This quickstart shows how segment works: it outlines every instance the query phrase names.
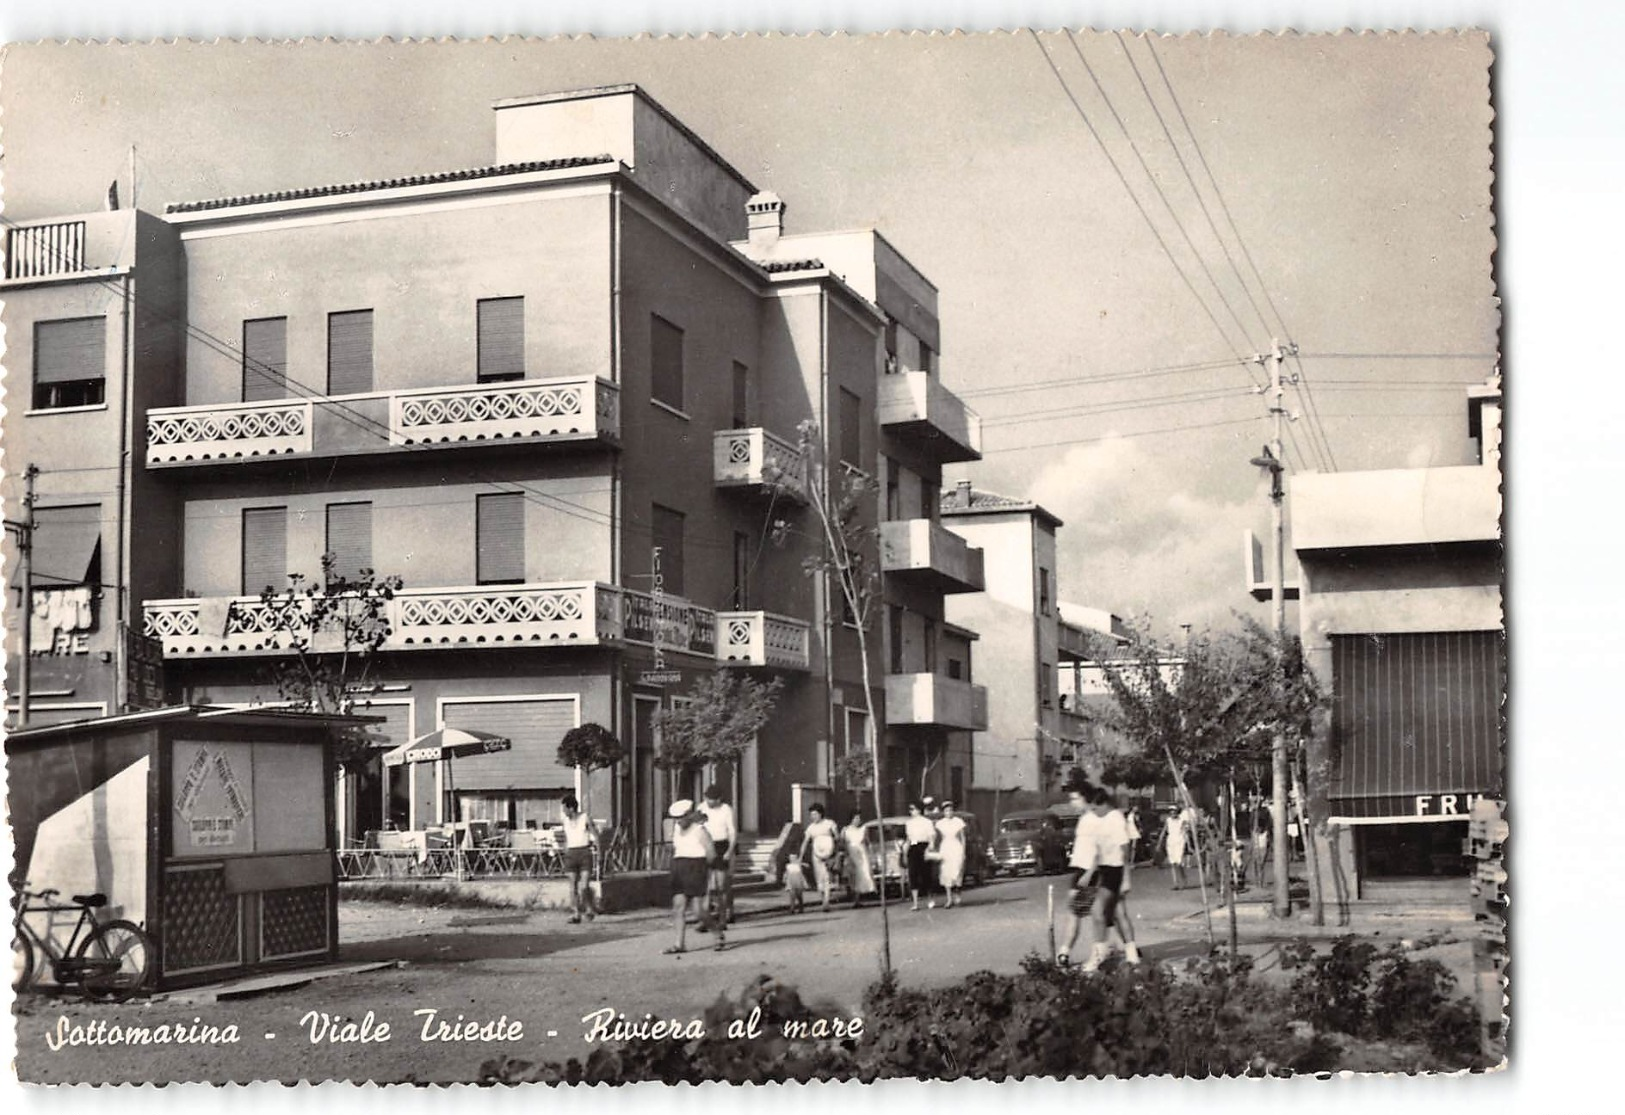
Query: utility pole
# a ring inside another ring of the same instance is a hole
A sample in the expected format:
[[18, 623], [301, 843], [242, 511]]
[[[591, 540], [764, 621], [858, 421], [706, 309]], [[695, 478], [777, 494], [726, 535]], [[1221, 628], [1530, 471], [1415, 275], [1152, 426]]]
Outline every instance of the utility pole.
[[[1266, 388], [1273, 427], [1271, 441], [1260, 458], [1254, 458], [1251, 463], [1270, 470], [1273, 556], [1272, 585], [1272, 630], [1274, 637], [1276, 661], [1275, 687], [1278, 703], [1285, 697], [1283, 645], [1285, 622], [1284, 556], [1285, 552], [1284, 495], [1284, 422], [1287, 416], [1284, 400], [1283, 361], [1285, 353], [1280, 342], [1272, 337], [1271, 352], [1256, 359], [1268, 367], [1269, 376]], [[1290, 915], [1290, 850], [1287, 840], [1287, 787], [1290, 776], [1286, 737], [1282, 726], [1278, 721], [1272, 741], [1271, 836], [1274, 880], [1272, 914], [1280, 919]]]
[[18, 670], [18, 713], [16, 726], [20, 729], [28, 727], [30, 704], [32, 641], [31, 635], [32, 615], [32, 547], [35, 524], [35, 482], [40, 470], [30, 463], [24, 471], [25, 493], [23, 500], [23, 518], [17, 527], [22, 603], [19, 620], [20, 651]]

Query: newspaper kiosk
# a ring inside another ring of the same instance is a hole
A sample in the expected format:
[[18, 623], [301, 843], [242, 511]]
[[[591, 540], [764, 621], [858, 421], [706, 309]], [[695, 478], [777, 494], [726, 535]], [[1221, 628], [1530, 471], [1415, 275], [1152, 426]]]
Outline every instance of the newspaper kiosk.
[[333, 746], [340, 730], [358, 723], [356, 718], [275, 710], [178, 707], [13, 732], [6, 741], [17, 878], [37, 889], [104, 893], [109, 901], [101, 917], [129, 919], [144, 928], [155, 945], [152, 990], [207, 982], [272, 968], [300, 967], [332, 961], [337, 953]]

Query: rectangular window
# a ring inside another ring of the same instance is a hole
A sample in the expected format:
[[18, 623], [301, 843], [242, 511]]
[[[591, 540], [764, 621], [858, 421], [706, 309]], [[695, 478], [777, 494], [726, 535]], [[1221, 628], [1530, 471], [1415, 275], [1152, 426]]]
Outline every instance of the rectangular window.
[[743, 611], [748, 609], [749, 591], [748, 587], [751, 550], [749, 535], [739, 532], [733, 532], [733, 587], [731, 606], [733, 610]]
[[1052, 597], [1051, 574], [1047, 568], [1039, 567], [1039, 606], [1040, 614], [1046, 616], [1050, 615], [1052, 611]]
[[242, 351], [242, 398], [244, 402], [290, 398], [287, 375], [286, 340], [287, 317], [246, 320], [243, 324]]
[[964, 660], [950, 656], [947, 660], [946, 669], [947, 676], [951, 679], [956, 680], [965, 680]]
[[846, 752], [867, 750], [869, 746], [867, 713], [861, 709], [846, 708]]
[[277, 593], [288, 587], [287, 568], [287, 507], [245, 508], [242, 513], [242, 595], [255, 597], [268, 588]]
[[652, 545], [660, 550], [661, 587], [666, 594], [681, 596], [685, 593], [684, 558], [684, 532], [685, 516], [681, 512], [656, 504], [652, 508]]
[[841, 461], [866, 472], [862, 454], [862, 398], [844, 387], [839, 390], [839, 448]]
[[39, 410], [98, 405], [105, 402], [106, 317], [85, 318], [36, 322], [34, 329], [34, 384], [32, 407]]
[[525, 582], [524, 494], [503, 492], [477, 496], [476, 509], [476, 579], [478, 584], [516, 584]]
[[326, 509], [326, 552], [334, 557], [329, 576], [335, 580], [354, 580], [359, 578], [363, 569], [372, 569], [372, 504], [368, 502], [329, 504]]
[[732, 368], [732, 428], [740, 429], [750, 427], [750, 379], [748, 367], [740, 362], [734, 362]]
[[936, 622], [927, 618], [924, 625], [924, 673], [935, 673], [937, 666], [937, 638], [938, 632]]
[[650, 336], [651, 397], [656, 400], [679, 411], [684, 410], [684, 330], [657, 315], [651, 315]]
[[505, 297], [478, 300], [477, 305], [477, 378], [479, 383], [494, 383], [525, 379], [524, 297]]
[[1043, 708], [1053, 707], [1055, 700], [1056, 677], [1055, 668], [1051, 663], [1041, 662], [1040, 669], [1040, 698]]
[[941, 489], [939, 484], [931, 483], [922, 479], [921, 486], [920, 518], [935, 521], [940, 518]]
[[934, 354], [931, 348], [922, 340], [919, 344], [919, 371], [929, 373], [933, 371], [934, 365]]
[[334, 313], [328, 315], [328, 395], [339, 395], [365, 393], [373, 391], [373, 311], [369, 309]]
[[885, 518], [889, 521], [900, 519], [902, 515], [900, 492], [900, 484], [899, 465], [882, 455], [881, 464], [886, 473], [885, 486]]
[[887, 316], [884, 332], [885, 368], [886, 374], [894, 374], [899, 371], [898, 354], [898, 330], [897, 321]]
[[888, 632], [890, 667], [890, 673], [901, 675], [904, 671], [904, 613], [901, 607], [888, 605]]

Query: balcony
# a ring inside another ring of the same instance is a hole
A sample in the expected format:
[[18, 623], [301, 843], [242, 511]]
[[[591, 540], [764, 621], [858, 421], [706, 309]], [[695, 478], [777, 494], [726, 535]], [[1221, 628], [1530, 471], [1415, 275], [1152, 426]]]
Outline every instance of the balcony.
[[914, 579], [936, 591], [947, 593], [980, 592], [985, 587], [983, 550], [972, 547], [951, 531], [928, 519], [886, 521], [880, 524], [881, 568], [885, 574]]
[[[462, 649], [477, 646], [645, 646], [728, 665], [754, 665], [803, 670], [809, 669], [809, 625], [802, 621], [762, 612], [715, 613], [676, 596], [661, 597], [596, 581], [515, 585], [404, 589], [385, 608], [391, 631], [383, 650]], [[160, 640], [169, 659], [263, 656], [290, 653], [289, 638], [279, 622], [278, 608], [254, 596], [148, 600], [144, 606], [146, 635]], [[339, 650], [336, 640], [328, 647], [318, 635], [315, 650]], [[718, 644], [719, 617], [725, 638]]]
[[1061, 658], [1072, 661], [1088, 661], [1095, 655], [1091, 648], [1092, 638], [1090, 631], [1061, 619], [1058, 623], [1058, 653]]
[[760, 611], [717, 612], [718, 659], [723, 665], [767, 667], [801, 671], [810, 670], [810, 625], [804, 621]]
[[963, 730], [985, 731], [988, 726], [987, 687], [928, 673], [888, 675], [886, 679], [886, 721], [888, 725], [924, 725]]
[[619, 443], [619, 387], [597, 376], [579, 376], [481, 385], [464, 385], [368, 394], [152, 409], [147, 412], [147, 465], [152, 468], [179, 467], [275, 457], [324, 457], [422, 450], [475, 443]]
[[136, 218], [134, 209], [76, 215], [70, 218], [22, 224], [6, 229], [4, 282], [31, 283], [117, 272], [132, 262], [135, 249], [134, 225]]
[[806, 459], [801, 448], [760, 427], [716, 431], [713, 436], [713, 473], [715, 486], [720, 489], [734, 489], [762, 495], [787, 497], [799, 503], [806, 503]]
[[889, 433], [912, 441], [923, 452], [942, 463], [980, 460], [982, 455], [981, 419], [933, 375], [918, 370], [881, 375], [878, 392], [878, 420]]
[[1461, 466], [1301, 475], [1291, 481], [1292, 547], [1298, 551], [1495, 541], [1501, 539], [1501, 475], [1494, 465]]

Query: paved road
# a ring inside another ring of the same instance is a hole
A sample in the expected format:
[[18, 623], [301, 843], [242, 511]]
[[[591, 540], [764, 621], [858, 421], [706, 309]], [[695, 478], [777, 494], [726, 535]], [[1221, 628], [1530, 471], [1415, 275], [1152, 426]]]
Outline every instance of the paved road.
[[[403, 960], [405, 966], [321, 980], [304, 987], [228, 1002], [186, 1002], [175, 998], [142, 1004], [92, 1007], [35, 997], [22, 1003], [18, 1023], [18, 1074], [29, 1081], [468, 1080], [493, 1055], [559, 1060], [589, 1052], [584, 1017], [606, 1008], [639, 1020], [647, 1013], [682, 1023], [697, 1018], [721, 993], [731, 998], [762, 972], [797, 984], [806, 999], [843, 1018], [859, 1013], [864, 989], [879, 973], [880, 912], [873, 907], [787, 914], [780, 894], [748, 898], [724, 952], [709, 951], [710, 937], [689, 933], [690, 953], [676, 957], [660, 954], [671, 938], [670, 917], [640, 912], [573, 927], [557, 912], [444, 911], [361, 903], [340, 905], [343, 960]], [[975, 970], [1015, 971], [1026, 952], [1047, 950], [1046, 887], [1054, 885], [1058, 911], [1065, 896], [1065, 876], [998, 881], [970, 892], [963, 908], [933, 910], [891, 906], [893, 963], [906, 983], [947, 984]], [[1132, 904], [1140, 937], [1150, 961], [1192, 954], [1204, 949], [1196, 891], [1169, 894], [1164, 880], [1141, 872]], [[83, 1045], [51, 1050], [65, 1018], [69, 1024], [237, 1026], [239, 1041], [213, 1044]], [[436, 1023], [507, 1023], [466, 1041], [422, 1040], [430, 1010]], [[323, 1016], [359, 1022], [371, 1011], [374, 1025], [356, 1040], [333, 1042], [332, 1031], [311, 1039]], [[1266, 931], [1259, 919], [1247, 919], [1244, 936]]]

